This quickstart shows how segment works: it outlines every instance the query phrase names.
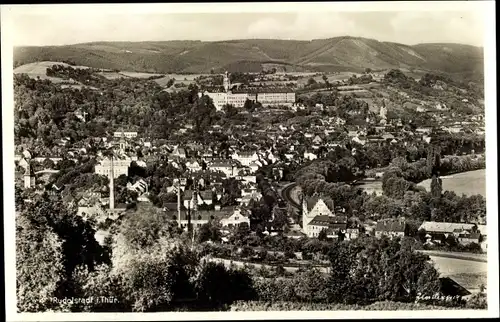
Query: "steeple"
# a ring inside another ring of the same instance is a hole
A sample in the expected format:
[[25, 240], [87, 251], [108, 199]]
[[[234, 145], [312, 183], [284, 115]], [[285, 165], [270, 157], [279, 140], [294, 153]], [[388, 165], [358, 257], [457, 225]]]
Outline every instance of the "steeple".
[[223, 83], [225, 91], [228, 92], [230, 88], [230, 82], [229, 73], [226, 71], [224, 75]]

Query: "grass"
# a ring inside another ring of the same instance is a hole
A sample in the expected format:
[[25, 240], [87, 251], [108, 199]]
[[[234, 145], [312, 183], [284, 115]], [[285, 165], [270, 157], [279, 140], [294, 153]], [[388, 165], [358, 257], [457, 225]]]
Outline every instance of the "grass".
[[230, 311], [351, 311], [355, 310], [370, 311], [388, 311], [411, 310], [440, 310], [461, 309], [459, 308], [450, 308], [441, 306], [429, 305], [417, 303], [407, 303], [386, 301], [382, 302], [376, 302], [372, 304], [364, 306], [363, 305], [331, 304], [310, 303], [288, 302], [276, 302], [272, 303], [261, 301], [249, 301], [247, 302], [237, 302], [231, 305]]
[[430, 256], [436, 268], [443, 277], [449, 277], [453, 279], [458, 283], [470, 291], [474, 292], [474, 291], [478, 290], [480, 284], [487, 284], [487, 269], [488, 271], [487, 263], [453, 258]]
[[[483, 168], [482, 170], [478, 170], [455, 174], [442, 179], [443, 190], [454, 191], [458, 195], [474, 195], [479, 194], [483, 196], [486, 196], [485, 192], [486, 188], [485, 179], [485, 171]], [[423, 187], [428, 191], [430, 191], [430, 186], [431, 180], [429, 179], [418, 184]]]

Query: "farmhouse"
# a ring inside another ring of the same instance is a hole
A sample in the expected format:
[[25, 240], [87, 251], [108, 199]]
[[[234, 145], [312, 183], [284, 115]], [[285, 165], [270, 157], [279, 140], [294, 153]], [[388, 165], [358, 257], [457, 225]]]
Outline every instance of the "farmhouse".
[[386, 236], [390, 238], [399, 237], [405, 237], [407, 230], [407, 226], [404, 220], [399, 219], [397, 220], [390, 219], [386, 220], [382, 220], [377, 223], [375, 230], [375, 236], [380, 239], [382, 236]]
[[463, 223], [457, 223], [435, 222], [427, 221], [422, 223], [419, 229], [425, 231], [427, 239], [430, 241], [439, 242], [443, 239], [449, 236], [454, 236], [460, 244], [465, 245], [472, 243], [477, 243], [482, 245], [483, 249], [486, 248], [485, 240], [486, 242], [487, 232], [486, 225], [479, 225]]

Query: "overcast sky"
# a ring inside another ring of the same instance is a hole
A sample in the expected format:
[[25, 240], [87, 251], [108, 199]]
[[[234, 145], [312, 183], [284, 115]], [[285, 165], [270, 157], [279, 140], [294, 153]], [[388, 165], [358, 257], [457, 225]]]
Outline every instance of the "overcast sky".
[[[66, 6], [63, 10], [18, 10], [11, 21], [14, 45], [59, 45], [98, 41], [151, 41], [174, 40], [218, 40], [260, 38], [293, 39], [306, 40], [348, 35], [409, 44], [436, 42], [459, 43], [483, 46], [484, 27], [481, 12], [457, 8], [463, 11], [451, 11], [433, 10], [432, 5], [420, 4], [420, 11], [372, 11], [368, 12], [352, 11], [348, 12], [317, 10], [304, 10], [286, 13], [272, 12], [266, 10], [263, 3], [258, 3], [261, 12], [232, 13], [167, 13], [161, 12], [153, 14], [138, 10], [118, 10], [110, 11], [88, 6], [84, 11], [77, 7]], [[386, 6], [387, 10], [394, 10], [392, 6]]]

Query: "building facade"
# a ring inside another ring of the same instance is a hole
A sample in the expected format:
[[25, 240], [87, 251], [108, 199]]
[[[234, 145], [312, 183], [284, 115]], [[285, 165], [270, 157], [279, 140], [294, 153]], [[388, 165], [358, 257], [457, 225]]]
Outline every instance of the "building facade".
[[[132, 161], [131, 159], [113, 159], [113, 172], [115, 180], [116, 178], [123, 174], [128, 176], [128, 170]], [[95, 173], [101, 175], [107, 176], [109, 179], [111, 176], [111, 159], [105, 159], [95, 166]]]
[[121, 132], [117, 131], [119, 132], [114, 132], [114, 137], [117, 138], [134, 138], [138, 136], [138, 132]]
[[221, 111], [225, 105], [229, 104], [237, 108], [242, 108], [247, 100], [260, 102], [264, 106], [292, 106], [296, 100], [296, 95], [294, 91], [290, 89], [284, 88], [268, 89], [254, 88], [250, 90], [232, 90], [228, 72], [225, 72], [223, 83], [224, 87], [224, 91], [216, 92], [205, 91], [202, 95], [200, 92], [199, 96], [205, 95], [211, 98], [217, 110]]

